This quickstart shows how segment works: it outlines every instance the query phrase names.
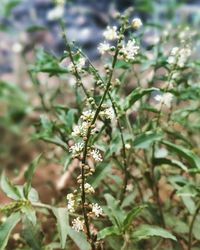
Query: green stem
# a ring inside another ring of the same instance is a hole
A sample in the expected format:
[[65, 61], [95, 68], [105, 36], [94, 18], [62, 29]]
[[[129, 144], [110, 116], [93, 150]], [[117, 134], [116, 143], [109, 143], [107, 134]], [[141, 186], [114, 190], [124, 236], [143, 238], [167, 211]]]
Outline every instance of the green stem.
[[[122, 125], [121, 127], [120, 121], [118, 117], [118, 114], [117, 109], [115, 105], [114, 101], [108, 89], [108, 96], [111, 102], [112, 106], [113, 109], [117, 120], [117, 125], [119, 129], [120, 133], [120, 135], [122, 143], [122, 148], [123, 166], [124, 173], [123, 186], [122, 191], [120, 197], [120, 204], [122, 203], [124, 194], [125, 194], [127, 186], [128, 180], [128, 169], [127, 158], [126, 153], [125, 142], [123, 134]], [[85, 57], [86, 57], [95, 75], [106, 85], [105, 82], [100, 75], [96, 69], [93, 65], [92, 63], [83, 52], [79, 50], [80, 53]]]

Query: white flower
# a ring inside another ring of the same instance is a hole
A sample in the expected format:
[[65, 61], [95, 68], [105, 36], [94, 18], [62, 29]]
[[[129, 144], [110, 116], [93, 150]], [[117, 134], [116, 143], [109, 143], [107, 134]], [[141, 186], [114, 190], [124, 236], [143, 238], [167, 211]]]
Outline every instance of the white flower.
[[93, 157], [95, 161], [102, 161], [103, 160], [101, 155], [98, 149], [93, 149], [90, 153], [92, 157]]
[[134, 40], [129, 40], [126, 45], [123, 45], [119, 52], [126, 61], [130, 60], [134, 60], [135, 59], [135, 55], [139, 54], [138, 53], [139, 47], [140, 46], [136, 45], [136, 41]]
[[82, 220], [81, 221], [79, 217], [78, 217], [72, 221], [72, 225], [73, 225], [72, 227], [75, 231], [80, 232], [78, 231], [83, 231], [84, 227], [84, 222]]
[[78, 125], [73, 128], [72, 136], [80, 136], [81, 134], [81, 126]]
[[71, 193], [67, 195], [67, 207], [68, 211], [72, 213], [75, 212], [75, 199], [74, 194]]
[[82, 115], [81, 114], [81, 118], [83, 121], [90, 122], [93, 120], [95, 112], [91, 110], [87, 110], [89, 111], [84, 111]]
[[103, 214], [103, 211], [101, 207], [96, 203], [97, 204], [92, 203], [92, 212], [96, 215], [94, 216], [98, 217]]
[[85, 183], [84, 186], [85, 192], [88, 193], [95, 193], [95, 191], [93, 187], [88, 183]]
[[22, 52], [23, 48], [22, 44], [17, 42], [18, 43], [14, 43], [12, 47], [12, 49], [14, 53], [18, 53]]
[[134, 18], [131, 23], [131, 25], [134, 29], [138, 29], [143, 25], [141, 19], [139, 18]]
[[129, 150], [131, 147], [132, 146], [128, 143], [126, 143], [125, 146], [125, 148]]
[[158, 158], [163, 158], [167, 156], [168, 154], [168, 153], [167, 149], [166, 149], [162, 147], [162, 148], [157, 149], [155, 152], [155, 157]]
[[84, 122], [80, 125], [78, 125], [73, 128], [72, 136], [82, 136], [82, 137], [86, 136], [89, 126], [89, 123], [85, 122]]
[[62, 5], [57, 5], [56, 7], [50, 10], [47, 14], [47, 19], [51, 21], [52, 21], [62, 18], [64, 13], [64, 9]]
[[72, 62], [69, 64], [68, 69], [70, 72], [75, 72], [75, 68], [76, 67], [76, 69], [78, 72], [82, 72], [81, 71], [85, 65], [86, 61], [85, 58], [79, 58], [79, 59], [76, 63], [75, 61], [76, 66], [75, 66], [74, 65]]
[[167, 62], [172, 65], [176, 65], [180, 67], [180, 68], [184, 67], [185, 64], [188, 58], [191, 54], [191, 49], [188, 47], [182, 48], [174, 47], [171, 51], [169, 58], [168, 56]]
[[75, 156], [79, 155], [83, 150], [84, 146], [84, 143], [80, 142], [78, 143], [77, 143], [70, 147], [69, 151], [72, 152], [72, 155]]
[[110, 40], [114, 40], [118, 38], [117, 29], [118, 28], [116, 26], [112, 26], [114, 27], [107, 26], [107, 28], [103, 33], [103, 37], [104, 35], [105, 39]]
[[191, 49], [189, 48], [182, 48], [179, 52], [179, 57], [177, 63], [177, 64], [179, 67], [183, 67], [185, 64], [188, 58], [191, 54]]
[[100, 54], [102, 55], [106, 53], [106, 52], [110, 50], [110, 46], [109, 43], [108, 43], [104, 41], [104, 42], [99, 44], [98, 48], [97, 48]]
[[170, 93], [166, 93], [162, 95], [157, 95], [153, 98], [160, 103], [162, 105], [164, 105], [168, 107], [169, 108], [170, 108], [173, 97], [174, 96]]
[[111, 119], [113, 119], [115, 115], [113, 110], [110, 106], [110, 108], [108, 108], [100, 112], [100, 116], [101, 115], [107, 119], [113, 120]]

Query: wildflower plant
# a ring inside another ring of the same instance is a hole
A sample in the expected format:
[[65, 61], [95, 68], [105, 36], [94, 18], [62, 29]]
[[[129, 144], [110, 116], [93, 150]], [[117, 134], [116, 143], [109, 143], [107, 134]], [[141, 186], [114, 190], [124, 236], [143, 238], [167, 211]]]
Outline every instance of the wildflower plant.
[[[198, 68], [199, 61], [192, 60], [192, 45], [193, 40], [183, 34], [180, 37], [172, 34], [179, 34], [178, 28], [174, 33], [159, 29], [159, 37], [156, 43], [145, 47], [143, 44], [147, 30], [139, 18], [130, 18], [130, 9], [121, 14], [117, 14], [114, 26], [109, 25], [102, 34], [103, 40], [97, 47], [103, 65], [98, 66], [89, 59], [75, 43], [69, 43], [64, 26], [61, 22], [61, 29], [65, 46], [64, 54], [61, 59], [41, 50], [37, 51], [35, 64], [29, 66], [28, 73], [39, 96], [43, 113], [35, 125], [36, 132], [31, 138], [43, 140], [63, 150], [54, 160], [63, 164], [64, 168], [63, 175], [70, 173], [74, 183], [70, 188], [64, 187], [65, 197], [50, 205], [40, 202], [38, 193], [31, 185], [31, 180], [41, 156], [35, 159], [24, 174], [26, 183], [22, 186], [12, 184], [3, 174], [1, 180], [1, 188], [13, 201], [9, 204], [1, 207], [0, 211], [7, 216], [7, 220], [0, 225], [3, 233], [0, 237], [0, 249], [4, 249], [8, 241], [8, 236], [16, 224], [21, 220], [24, 228], [30, 227], [38, 241], [37, 247], [33, 247], [35, 243], [30, 240], [30, 235], [23, 233], [25, 239], [22, 243], [36, 249], [42, 249], [43, 244], [36, 229], [36, 210], [44, 209], [50, 212], [56, 219], [60, 241], [55, 236], [55, 248], [71, 249], [74, 243], [82, 250], [113, 249], [186, 249], [191, 250], [193, 245], [198, 249], [200, 242], [197, 222], [199, 218], [199, 182], [198, 178], [200, 163], [198, 153], [199, 141], [195, 136], [199, 131], [199, 104], [200, 93]], [[40, 72], [59, 78], [59, 84], [52, 90], [43, 88], [38, 76]], [[62, 93], [69, 90], [66, 96]]]

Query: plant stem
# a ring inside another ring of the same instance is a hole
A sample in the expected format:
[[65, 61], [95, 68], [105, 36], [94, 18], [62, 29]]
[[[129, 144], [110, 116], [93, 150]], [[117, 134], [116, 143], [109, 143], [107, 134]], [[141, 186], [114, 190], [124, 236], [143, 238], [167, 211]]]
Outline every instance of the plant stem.
[[87, 162], [87, 158], [88, 146], [91, 134], [92, 127], [95, 123], [99, 113], [101, 111], [101, 107], [109, 90], [109, 86], [110, 87], [113, 74], [113, 71], [117, 60], [118, 52], [118, 47], [115, 52], [115, 54], [113, 58], [112, 67], [109, 76], [104, 93], [97, 108], [92, 121], [89, 128], [88, 129], [84, 146], [82, 161], [81, 172], [82, 181], [81, 186], [81, 201], [82, 209], [84, 217], [85, 224], [87, 233], [88, 241], [90, 242], [92, 249], [93, 250], [97, 249], [96, 248], [94, 242], [94, 240], [91, 235], [89, 225], [89, 221], [86, 210], [85, 205], [86, 198], [84, 184], [85, 186], [85, 178], [84, 167]]
[[193, 216], [189, 229], [188, 244], [188, 250], [191, 250], [192, 246], [192, 233], [195, 221], [198, 214], [200, 210], [200, 203], [199, 203]]
[[[120, 204], [122, 203], [124, 194], [125, 194], [127, 186], [128, 180], [128, 169], [127, 158], [126, 153], [125, 142], [123, 134], [122, 125], [121, 127], [120, 121], [118, 117], [118, 113], [117, 109], [115, 105], [115, 103], [108, 89], [108, 96], [111, 102], [112, 106], [113, 109], [117, 120], [117, 125], [119, 129], [120, 133], [120, 135], [122, 143], [122, 148], [123, 166], [124, 173], [123, 186], [122, 191], [120, 197]], [[100, 75], [93, 65], [91, 61], [89, 59], [83, 52], [79, 50], [80, 53], [85, 57], [86, 57], [94, 73], [104, 84], [106, 86], [105, 82]]]
[[165, 222], [164, 216], [163, 213], [162, 205], [160, 201], [159, 190], [158, 184], [155, 176], [153, 160], [155, 152], [155, 143], [153, 144], [152, 155], [152, 162], [150, 167], [151, 171], [151, 178], [153, 186], [152, 188], [154, 195], [158, 208], [160, 216], [162, 226], [165, 228], [166, 227]]
[[[71, 47], [70, 46], [67, 38], [65, 32], [64, 24], [61, 22], [62, 33], [66, 48], [67, 51], [69, 55], [69, 57], [74, 67], [74, 75], [76, 78], [77, 83], [76, 87], [79, 83], [82, 88], [84, 92], [88, 99], [90, 97], [85, 87], [82, 82], [81, 77], [77, 69], [76, 63], [75, 63], [71, 49]], [[76, 89], [77, 91], [77, 86]]]

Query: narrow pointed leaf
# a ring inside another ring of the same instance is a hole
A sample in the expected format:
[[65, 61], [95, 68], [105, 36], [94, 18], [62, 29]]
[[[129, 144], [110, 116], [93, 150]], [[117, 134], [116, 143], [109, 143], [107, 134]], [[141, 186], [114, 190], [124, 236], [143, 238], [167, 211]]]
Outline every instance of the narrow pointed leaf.
[[143, 239], [147, 239], [154, 236], [170, 239], [176, 241], [176, 237], [166, 230], [157, 226], [147, 225], [141, 225], [134, 231], [132, 235], [133, 239], [138, 240], [138, 241]]
[[20, 220], [20, 213], [18, 212], [19, 213], [14, 213], [9, 216], [6, 221], [1, 224], [0, 227], [0, 250], [4, 250], [7, 244], [9, 237], [11, 233], [11, 232], [16, 225]]
[[194, 153], [190, 150], [183, 147], [184, 146], [177, 145], [167, 141], [163, 141], [161, 142], [165, 145], [174, 152], [175, 152], [179, 155], [187, 160], [190, 165], [190, 167], [200, 169], [200, 157], [199, 157]]
[[59, 234], [61, 246], [62, 249], [66, 248], [65, 247], [66, 241], [68, 233], [69, 223], [68, 213], [66, 208], [53, 208], [52, 210], [57, 220], [57, 226]]
[[34, 172], [38, 164], [41, 157], [41, 154], [33, 160], [28, 167], [24, 175], [26, 182], [24, 186], [24, 195], [27, 199], [29, 193], [31, 189], [31, 183]]
[[13, 185], [8, 179], [5, 175], [4, 172], [1, 177], [1, 188], [4, 193], [10, 198], [16, 200], [20, 199], [21, 198], [22, 198], [20, 193], [16, 186]]
[[106, 238], [108, 236], [115, 235], [119, 235], [120, 233], [118, 228], [114, 226], [110, 226], [112, 227], [107, 227], [98, 232], [97, 236], [97, 240], [100, 240]]

